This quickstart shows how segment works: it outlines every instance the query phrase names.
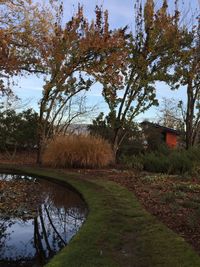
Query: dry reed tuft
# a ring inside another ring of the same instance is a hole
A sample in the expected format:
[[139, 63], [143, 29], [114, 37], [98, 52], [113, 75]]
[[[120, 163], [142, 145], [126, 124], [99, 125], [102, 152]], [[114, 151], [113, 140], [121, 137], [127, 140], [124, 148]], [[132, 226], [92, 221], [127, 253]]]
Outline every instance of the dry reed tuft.
[[99, 137], [80, 135], [71, 135], [69, 136], [59, 136], [55, 137], [52, 141], [50, 141], [44, 153], [43, 158], [43, 163], [54, 168], [59, 167], [88, 168], [97, 168], [104, 167], [108, 165], [113, 162], [113, 152], [110, 144], [105, 140]]

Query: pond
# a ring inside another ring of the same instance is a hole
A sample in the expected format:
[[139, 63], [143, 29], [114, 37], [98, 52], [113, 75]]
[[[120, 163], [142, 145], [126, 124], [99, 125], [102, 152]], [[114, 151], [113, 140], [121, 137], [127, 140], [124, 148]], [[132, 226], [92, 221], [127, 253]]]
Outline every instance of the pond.
[[44, 266], [46, 262], [62, 248], [67, 245], [70, 240], [77, 232], [85, 220], [87, 213], [87, 208], [85, 203], [78, 193], [69, 187], [39, 178], [16, 174], [0, 174], [0, 266], [7, 267], [24, 267], [32, 266], [36, 267]]

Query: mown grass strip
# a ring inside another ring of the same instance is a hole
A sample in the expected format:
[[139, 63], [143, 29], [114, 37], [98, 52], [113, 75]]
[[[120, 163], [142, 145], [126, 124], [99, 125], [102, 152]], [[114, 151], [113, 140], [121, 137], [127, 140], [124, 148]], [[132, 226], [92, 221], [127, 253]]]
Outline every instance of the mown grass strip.
[[125, 267], [182, 267], [200, 267], [200, 258], [196, 252], [180, 237], [165, 226], [143, 209], [133, 194], [126, 189], [112, 182], [99, 180], [80, 180], [77, 175], [71, 174], [65, 174], [58, 172], [39, 169], [19, 168], [20, 171], [35, 175], [38, 175], [56, 179], [60, 181], [65, 181], [71, 185], [82, 194], [89, 207], [89, 214], [85, 223], [75, 237], [71, 240], [70, 244], [55, 256], [47, 265], [49, 267], [62, 267], [66, 266], [75, 267], [116, 267], [120, 266]]

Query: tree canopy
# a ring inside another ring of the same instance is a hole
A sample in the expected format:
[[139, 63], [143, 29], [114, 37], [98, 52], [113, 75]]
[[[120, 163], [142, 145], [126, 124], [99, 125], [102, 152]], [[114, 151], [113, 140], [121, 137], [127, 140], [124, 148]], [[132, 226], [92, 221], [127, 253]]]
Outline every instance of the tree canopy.
[[46, 71], [46, 67], [44, 63], [44, 59], [46, 56], [46, 48], [49, 42], [49, 38], [51, 34], [55, 20], [55, 5], [52, 0], [52, 5], [28, 0], [21, 1], [21, 0], [4, 1], [0, 0], [0, 80], [0, 92], [8, 94], [11, 93], [11, 87], [5, 83], [5, 80], [10, 78], [14, 75], [22, 74], [26, 72], [31, 73], [43, 73]]
[[165, 74], [171, 63], [169, 57], [172, 48], [177, 45], [177, 39], [175, 38], [177, 34], [177, 26], [179, 19], [179, 14], [176, 9], [172, 15], [168, 10], [167, 1], [163, 1], [163, 5], [158, 9], [155, 8], [153, 0], [147, 0], [143, 8], [142, 2], [138, 0], [135, 6], [135, 31], [128, 34], [126, 41], [125, 49], [127, 52], [127, 56], [120, 70], [122, 74], [122, 85], [118, 86], [107, 81], [103, 81], [104, 88], [103, 93], [104, 98], [110, 109], [110, 115], [113, 119], [112, 126], [115, 130], [115, 134], [112, 142], [115, 153], [126, 136], [126, 131], [122, 130], [128, 122], [132, 123], [136, 116], [144, 112], [154, 105], [158, 105], [158, 102], [156, 98], [156, 89], [155, 82], [165, 78]]
[[[141, 0], [135, 0], [134, 30], [130, 31], [127, 26], [114, 30], [110, 30], [108, 11], [104, 11], [101, 7], [96, 6], [94, 19], [90, 21], [84, 14], [84, 8], [79, 4], [72, 18], [66, 21], [63, 10], [63, 3], [55, 0], [50, 0], [45, 2], [25, 0], [0, 1], [0, 94], [10, 94], [12, 90], [9, 81], [11, 77], [28, 73], [43, 74], [44, 82], [41, 98], [39, 102], [38, 143], [38, 162], [43, 147], [53, 132], [61, 129], [60, 125], [68, 125], [66, 111], [71, 109], [71, 104], [80, 93], [88, 91], [95, 82], [100, 82], [102, 86], [102, 94], [110, 112], [106, 118], [100, 116], [96, 121], [109, 126], [113, 134], [109, 136], [115, 155], [125, 138], [129, 138], [129, 131], [133, 127], [136, 116], [159, 104], [156, 95], [156, 81], [164, 81], [170, 85], [172, 89], [178, 89], [180, 85], [187, 87], [187, 106], [184, 115], [187, 147], [191, 146], [196, 142], [200, 127], [199, 96], [199, 72], [200, 36], [199, 16], [193, 27], [181, 24], [181, 13], [178, 8], [178, 1], [174, 0], [175, 7], [173, 11], [169, 10], [169, 1], [165, 0], [161, 1], [161, 6], [155, 4], [154, 0], [146, 0], [144, 4]], [[183, 107], [180, 102], [179, 108]], [[76, 110], [78, 115], [80, 110]]]

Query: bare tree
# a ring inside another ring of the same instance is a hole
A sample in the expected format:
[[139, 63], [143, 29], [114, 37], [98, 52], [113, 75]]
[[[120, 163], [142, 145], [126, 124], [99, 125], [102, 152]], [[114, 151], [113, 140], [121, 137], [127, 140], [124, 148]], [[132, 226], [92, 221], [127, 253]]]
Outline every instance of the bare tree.
[[71, 133], [74, 131], [79, 130], [75, 127], [71, 128], [69, 127], [73, 124], [82, 124], [94, 115], [96, 110], [96, 106], [88, 106], [87, 101], [86, 95], [82, 94], [69, 99], [69, 100], [63, 108], [62, 108], [60, 112], [57, 112], [60, 106], [56, 105], [55, 105], [52, 110], [52, 114], [50, 119], [49, 120], [50, 125], [48, 130], [49, 132], [48, 137], [50, 133], [53, 133], [53, 136], [60, 135], [64, 135], [67, 133]]
[[158, 119], [157, 120], [160, 125], [167, 127], [172, 128], [176, 130], [184, 131], [185, 125], [185, 117], [183, 111], [180, 106], [180, 102], [179, 102], [172, 98], [163, 98], [160, 106], [158, 116], [157, 114]]

